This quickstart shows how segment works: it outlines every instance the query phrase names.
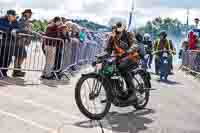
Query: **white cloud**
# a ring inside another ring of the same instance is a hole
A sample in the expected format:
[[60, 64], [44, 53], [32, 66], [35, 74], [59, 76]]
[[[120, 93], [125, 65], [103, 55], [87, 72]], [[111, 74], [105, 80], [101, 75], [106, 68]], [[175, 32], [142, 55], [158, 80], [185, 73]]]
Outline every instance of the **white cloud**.
[[[129, 15], [129, 12], [131, 8], [131, 0], [0, 0], [0, 8], [6, 8], [4, 9], [12, 8], [16, 8], [20, 12], [25, 8], [32, 8], [34, 12], [34, 18], [48, 18], [59, 15], [60, 16], [76, 17], [81, 16], [81, 18], [86, 18], [103, 24], [107, 24], [107, 23], [111, 17], [120, 17], [128, 19]], [[183, 8], [189, 7], [191, 8], [196, 8], [200, 7], [200, 0], [193, 0], [191, 3], [191, 0], [135, 0], [136, 10], [136, 19], [137, 25], [144, 24], [144, 22], [148, 20], [158, 16], [162, 16], [178, 17], [181, 21], [186, 22], [185, 18], [186, 12]], [[191, 18], [190, 16], [191, 21], [196, 17], [200, 17], [200, 10], [196, 9], [191, 10]]]

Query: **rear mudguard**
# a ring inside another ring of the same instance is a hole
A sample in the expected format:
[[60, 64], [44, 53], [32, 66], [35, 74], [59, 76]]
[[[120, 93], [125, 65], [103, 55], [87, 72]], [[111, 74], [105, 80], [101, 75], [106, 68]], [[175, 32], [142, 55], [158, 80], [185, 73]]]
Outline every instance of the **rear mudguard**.
[[151, 88], [152, 87], [151, 84], [151, 77], [150, 73], [144, 70], [139, 70], [135, 72], [134, 73], [134, 74], [139, 73], [142, 77], [144, 79], [145, 85], [147, 88]]

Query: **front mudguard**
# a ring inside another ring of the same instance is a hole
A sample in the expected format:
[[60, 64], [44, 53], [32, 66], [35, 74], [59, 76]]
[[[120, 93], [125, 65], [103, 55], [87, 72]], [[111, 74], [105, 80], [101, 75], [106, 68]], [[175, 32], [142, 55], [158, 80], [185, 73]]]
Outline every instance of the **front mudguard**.
[[86, 77], [91, 75], [96, 77], [97, 78], [101, 81], [104, 81], [102, 82], [108, 95], [108, 99], [110, 103], [111, 101], [112, 103], [113, 99], [112, 86], [112, 82], [108, 82], [111, 80], [109, 78], [100, 74], [96, 72], [90, 72], [92, 73], [82, 74], [82, 77], [86, 76]]

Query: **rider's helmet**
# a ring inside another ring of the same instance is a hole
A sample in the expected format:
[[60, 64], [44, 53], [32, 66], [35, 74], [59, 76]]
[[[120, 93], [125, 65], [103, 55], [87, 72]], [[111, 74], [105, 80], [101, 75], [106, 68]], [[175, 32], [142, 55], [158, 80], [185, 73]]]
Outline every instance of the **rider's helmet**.
[[166, 30], [165, 32], [164, 30], [160, 32], [159, 35], [159, 36], [163, 36], [165, 39], [167, 36]]
[[149, 33], [145, 33], [144, 36], [144, 41], [151, 41], [151, 35]]
[[117, 22], [116, 25], [116, 32], [120, 34], [121, 33], [125, 30], [125, 27], [123, 23], [121, 22]]
[[143, 37], [140, 33], [136, 33], [136, 36], [135, 34], [137, 42], [142, 42], [143, 41]]

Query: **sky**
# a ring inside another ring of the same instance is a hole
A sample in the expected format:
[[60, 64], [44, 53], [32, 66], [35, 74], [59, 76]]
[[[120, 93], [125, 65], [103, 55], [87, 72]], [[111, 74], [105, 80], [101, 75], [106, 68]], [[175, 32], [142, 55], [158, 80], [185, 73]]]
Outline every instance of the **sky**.
[[[0, 0], [0, 8], [4, 11], [10, 8], [16, 9], [20, 13], [23, 9], [27, 8], [31, 8], [34, 13], [32, 18], [49, 19], [55, 16], [62, 16], [72, 18], [79, 18], [79, 19], [83, 18], [88, 19], [101, 24], [108, 24], [109, 20], [113, 17], [120, 17], [128, 21], [130, 9], [132, 4], [131, 0]], [[190, 23], [194, 24], [193, 19], [200, 16], [200, 0], [185, 0], [135, 0], [135, 10], [136, 26], [144, 25], [147, 21], [159, 16], [177, 18], [184, 23], [186, 22], [186, 8], [190, 8]]]

